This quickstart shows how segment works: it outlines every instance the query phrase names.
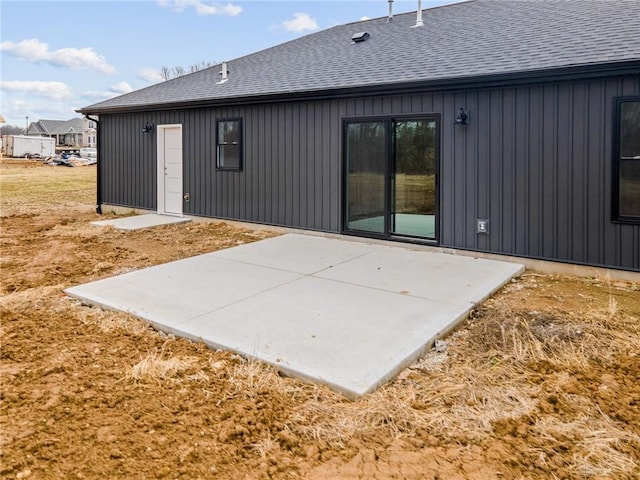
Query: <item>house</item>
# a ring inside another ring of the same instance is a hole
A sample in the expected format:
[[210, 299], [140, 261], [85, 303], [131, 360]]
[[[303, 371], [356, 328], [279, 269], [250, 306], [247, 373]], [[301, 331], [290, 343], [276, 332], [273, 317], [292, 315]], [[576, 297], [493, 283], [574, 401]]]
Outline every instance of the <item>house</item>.
[[56, 120], [40, 120], [30, 123], [27, 129], [26, 135], [33, 136], [43, 136], [55, 138], [57, 146], [81, 147], [95, 147], [97, 143], [96, 140], [96, 121], [85, 118], [74, 118], [66, 121]]
[[99, 114], [99, 205], [130, 207], [170, 215], [193, 215], [435, 245], [448, 248], [640, 271], [640, 1], [561, 0], [504, 2], [479, 0], [337, 26], [228, 62], [80, 109], [89, 118]]

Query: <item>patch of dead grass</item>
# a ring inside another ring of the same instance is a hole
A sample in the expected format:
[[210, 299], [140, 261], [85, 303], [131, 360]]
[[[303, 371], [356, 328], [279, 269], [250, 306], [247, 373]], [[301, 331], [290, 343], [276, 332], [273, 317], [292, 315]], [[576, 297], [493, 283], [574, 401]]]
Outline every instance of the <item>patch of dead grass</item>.
[[122, 331], [136, 335], [140, 335], [153, 331], [151, 327], [145, 322], [130, 314], [101, 309], [83, 305], [71, 300], [70, 302], [74, 309], [73, 313], [84, 325], [96, 325], [104, 334], [113, 332]]
[[[539, 440], [528, 447], [518, 447], [526, 458], [538, 458], [541, 465], [560, 454], [554, 449], [560, 443], [575, 439], [570, 460], [562, 459], [577, 478], [603, 477], [636, 471], [638, 465], [630, 453], [640, 448], [640, 437], [603, 413], [589, 393], [571, 394], [563, 391], [572, 379], [569, 372], [588, 371], [593, 363], [614, 362], [618, 355], [640, 351], [640, 322], [621, 311], [615, 299], [611, 296], [606, 303], [600, 303], [577, 316], [550, 311], [530, 313], [496, 300], [476, 313], [473, 326], [449, 337], [446, 356], [440, 352], [436, 368], [423, 368], [434, 363], [423, 358], [395, 381], [356, 402], [329, 399], [323, 394], [308, 400], [297, 408], [292, 420], [296, 433], [314, 441], [324, 441], [337, 448], [344, 448], [351, 439], [384, 431], [393, 437], [431, 436], [450, 442], [486, 441], [494, 436], [495, 425], [503, 421], [533, 423], [533, 427], [521, 427]], [[549, 385], [539, 381], [541, 368], [569, 410], [561, 415], [539, 411], [540, 403]]]
[[[40, 208], [44, 205], [59, 205], [69, 202], [70, 198], [74, 201], [81, 201], [91, 204], [95, 197], [95, 187], [96, 169], [91, 167], [80, 168], [42, 167], [38, 161], [31, 161], [37, 169], [37, 175], [34, 175], [34, 169], [25, 169], [24, 164], [7, 162], [3, 162], [0, 178], [0, 189], [2, 193], [3, 217], [5, 213], [5, 208], [13, 206], [22, 211], [29, 206]], [[30, 162], [26, 160], [19, 162]]]
[[[137, 363], [131, 367], [126, 377], [137, 382], [148, 380], [153, 380], [157, 381], [171, 379], [178, 377], [198, 364], [198, 358], [192, 357], [173, 356], [163, 348], [159, 350], [155, 349], [149, 353]], [[202, 378], [197, 373], [188, 378], [200, 381]]]
[[537, 454], [542, 462], [548, 462], [559, 453], [553, 448], [559, 444], [567, 443], [567, 439], [575, 440], [575, 447], [570, 460], [570, 468], [578, 478], [608, 478], [637, 470], [639, 466], [628, 454], [629, 449], [636, 450], [640, 445], [640, 436], [632, 432], [622, 429], [611, 418], [594, 408], [582, 399], [584, 413], [579, 413], [572, 420], [564, 421], [558, 417], [550, 416], [540, 418], [533, 427], [533, 432], [540, 438], [545, 440], [545, 446], [539, 446], [531, 449], [531, 454]]
[[56, 285], [52, 286], [43, 286], [32, 288], [22, 291], [13, 292], [5, 295], [0, 295], [0, 307], [8, 311], [23, 312], [35, 308], [41, 308], [50, 304], [50, 298], [61, 295], [62, 285]]

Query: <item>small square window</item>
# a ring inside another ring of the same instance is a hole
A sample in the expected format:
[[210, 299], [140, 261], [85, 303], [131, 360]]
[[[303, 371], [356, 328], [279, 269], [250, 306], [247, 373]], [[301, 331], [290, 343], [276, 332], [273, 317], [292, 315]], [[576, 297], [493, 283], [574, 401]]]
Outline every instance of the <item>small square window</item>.
[[614, 194], [613, 203], [613, 217], [616, 221], [631, 223], [640, 223], [640, 97], [623, 97], [616, 100], [616, 134], [614, 138], [614, 161], [613, 190]]
[[225, 170], [242, 170], [242, 127], [240, 119], [232, 119], [230, 120], [222, 120], [217, 122], [217, 132], [216, 136], [217, 148], [217, 168]]

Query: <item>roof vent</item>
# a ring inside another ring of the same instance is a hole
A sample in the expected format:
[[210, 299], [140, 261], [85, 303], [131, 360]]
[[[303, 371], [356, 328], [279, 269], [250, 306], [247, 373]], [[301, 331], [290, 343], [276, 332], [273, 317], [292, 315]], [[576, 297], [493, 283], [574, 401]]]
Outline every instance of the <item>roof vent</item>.
[[223, 62], [221, 66], [221, 70], [219, 74], [221, 78], [221, 80], [216, 84], [222, 84], [226, 82], [227, 82], [229, 72], [227, 68], [227, 62]]
[[389, 11], [387, 21], [387, 23], [391, 22], [393, 19], [393, 0], [388, 0], [389, 6]]
[[354, 43], [358, 43], [363, 42], [370, 38], [370, 34], [367, 32], [358, 32], [353, 35], [351, 39], [353, 44]]
[[416, 23], [412, 28], [420, 27], [424, 26], [422, 15], [422, 1], [418, 0], [417, 14]]

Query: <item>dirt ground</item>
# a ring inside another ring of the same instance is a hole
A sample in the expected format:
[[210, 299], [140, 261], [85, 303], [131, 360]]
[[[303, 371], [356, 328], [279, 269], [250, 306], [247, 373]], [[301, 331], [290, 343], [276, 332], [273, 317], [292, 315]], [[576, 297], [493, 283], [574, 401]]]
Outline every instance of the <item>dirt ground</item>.
[[35, 479], [532, 479], [640, 479], [640, 284], [596, 278], [578, 278], [527, 272], [473, 312], [468, 321], [437, 350], [430, 353], [377, 392], [353, 403], [323, 387], [280, 376], [273, 368], [188, 341], [161, 334], [129, 315], [85, 306], [61, 293], [67, 286], [264, 238], [274, 234], [237, 228], [223, 223], [192, 223], [128, 233], [94, 226], [95, 167], [47, 167], [37, 161], [5, 160], [0, 163], [1, 227], [1, 317], [0, 478]]

